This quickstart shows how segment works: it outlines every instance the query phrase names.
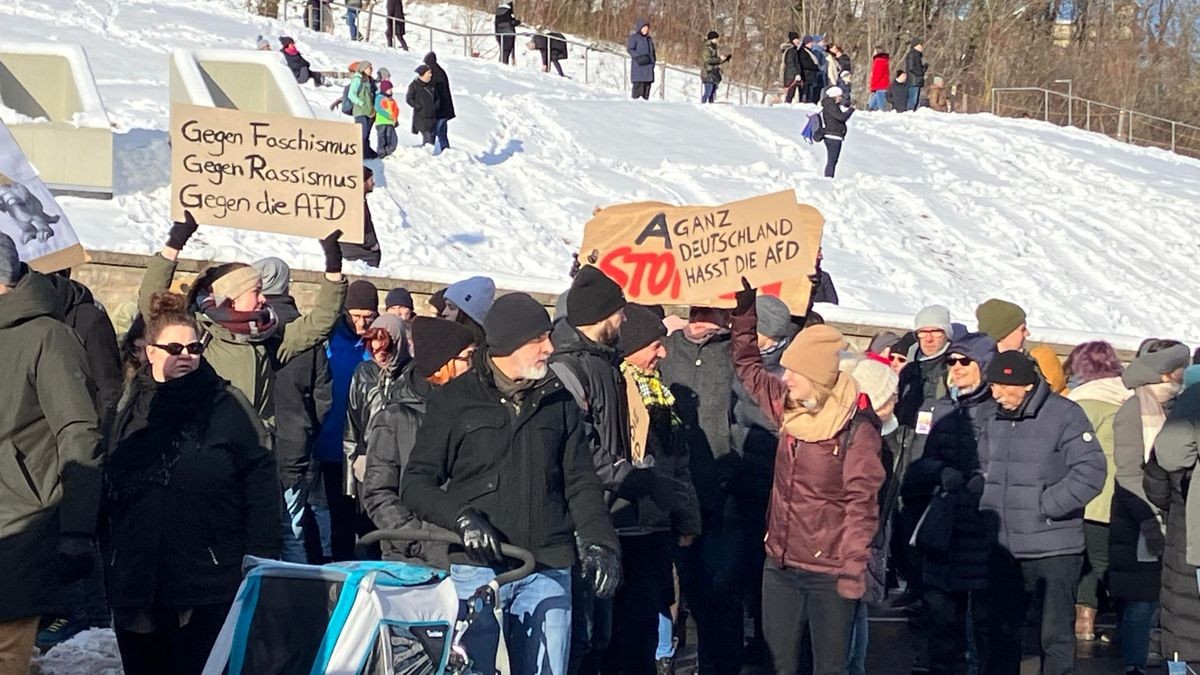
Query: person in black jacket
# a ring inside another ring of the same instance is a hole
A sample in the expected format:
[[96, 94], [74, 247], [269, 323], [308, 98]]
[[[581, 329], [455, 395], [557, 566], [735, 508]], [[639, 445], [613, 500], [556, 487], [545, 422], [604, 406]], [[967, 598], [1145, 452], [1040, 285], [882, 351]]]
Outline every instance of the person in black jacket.
[[560, 61], [567, 58], [568, 53], [566, 38], [559, 32], [550, 32], [545, 34], [540, 33], [533, 36], [529, 44], [529, 48], [538, 51], [541, 57], [543, 72], [548, 72], [552, 64], [559, 77], [565, 77]]
[[819, 103], [821, 99], [822, 68], [820, 59], [812, 48], [814, 41], [813, 36], [805, 36], [797, 52], [803, 82], [804, 94], [803, 102], [810, 103]]
[[417, 77], [411, 82], [406, 95], [406, 102], [413, 109], [411, 130], [413, 134], [420, 134], [422, 138], [422, 144], [432, 146], [434, 155], [440, 154], [441, 149], [436, 136], [438, 125], [438, 114], [440, 103], [436, 87], [432, 84], [433, 72], [429, 65], [422, 64], [416, 68]]
[[456, 117], [452, 94], [446, 72], [438, 63], [436, 54], [431, 51], [425, 55], [423, 63], [431, 69], [431, 82], [434, 86], [437, 97], [436, 122], [435, 136], [443, 151], [450, 147], [448, 139], [448, 122]]
[[[276, 421], [274, 440], [275, 455], [284, 497], [284, 529], [282, 543], [282, 559], [289, 562], [308, 562], [309, 557], [305, 552], [305, 523], [312, 518], [308, 502], [308, 479], [315, 441], [332, 403], [332, 377], [325, 349], [319, 346], [306, 351], [276, 371], [275, 411]], [[300, 313], [290, 292], [290, 268], [280, 258], [268, 257], [252, 263], [263, 279], [263, 293], [281, 324], [287, 324], [299, 318]]]
[[399, 48], [404, 51], [410, 51], [405, 38], [405, 34], [406, 30], [403, 0], [387, 0], [387, 11], [388, 21], [386, 33], [387, 43], [389, 47], [393, 47], [394, 41], [399, 43]]
[[887, 92], [887, 99], [893, 111], [900, 112], [904, 112], [908, 110], [908, 74], [903, 70], [897, 70]]
[[521, 25], [521, 21], [514, 16], [513, 4], [512, 0], [503, 0], [497, 8], [495, 15], [495, 32], [500, 52], [499, 57], [500, 62], [509, 65], [516, 65], [514, 50], [515, 46], [516, 28]]
[[[552, 349], [549, 314], [529, 294], [512, 293], [497, 299], [486, 319], [486, 347], [475, 352], [473, 371], [446, 384], [430, 397], [401, 486], [402, 503], [421, 519], [460, 534], [464, 545], [450, 547], [451, 574], [461, 599], [469, 598], [504, 567], [499, 545], [504, 541], [533, 552], [539, 570], [516, 586], [501, 586], [499, 600], [508, 617], [504, 627], [512, 673], [566, 673], [571, 629], [571, 568], [575, 564], [577, 538], [580, 566], [599, 597], [611, 597], [620, 580], [619, 545], [604, 503], [601, 486], [590, 456], [581, 411], [560, 380], [549, 372], [548, 362]], [[486, 656], [496, 652], [494, 643], [468, 633], [464, 641], [480, 672], [493, 672]]]
[[856, 110], [852, 107], [845, 107], [841, 104], [843, 93], [840, 87], [834, 86], [828, 89], [822, 102], [822, 110], [821, 115], [823, 130], [823, 139], [827, 152], [827, 161], [824, 172], [825, 178], [833, 178], [840, 156], [844, 139], [847, 132], [847, 122]]
[[[468, 372], [475, 349], [473, 335], [464, 327], [451, 321], [417, 316], [411, 323], [415, 357], [401, 372], [396, 386], [398, 391], [377, 415], [367, 440], [367, 454], [363, 493], [364, 506], [376, 527], [385, 530], [433, 528], [414, 516], [401, 500], [401, 483], [429, 397], [437, 388]], [[449, 568], [446, 546], [427, 542], [383, 542], [384, 560], [398, 560]]]
[[148, 366], [138, 372], [106, 438], [103, 544], [106, 583], [124, 672], [129, 675], [200, 674], [240, 584], [243, 555], [277, 558], [280, 546], [280, 489], [268, 434], [247, 399], [200, 357], [204, 348], [194, 316], [187, 310], [184, 296], [159, 292], [153, 295], [146, 333]]
[[982, 472], [987, 458], [981, 458], [979, 442], [987, 416], [995, 416], [995, 405], [984, 373], [996, 354], [996, 342], [983, 333], [965, 335], [950, 346], [948, 356], [951, 387], [949, 393], [934, 404], [932, 415], [933, 421], [923, 455], [907, 472], [903, 489], [908, 502], [940, 500], [938, 508], [947, 509], [952, 523], [947, 531], [933, 532], [934, 546], [927, 546], [924, 537], [917, 542], [922, 555], [924, 606], [930, 626], [929, 653], [931, 672], [940, 675], [954, 673], [966, 654], [967, 616], [971, 593], [987, 587], [990, 550], [994, 537], [989, 537], [979, 510], [979, 501], [984, 482]]
[[803, 102], [803, 71], [800, 53], [802, 46], [800, 35], [795, 32], [788, 32], [788, 39], [789, 45], [784, 52], [784, 80], [783, 85], [786, 89], [786, 103], [792, 103], [798, 92], [801, 96]]
[[923, 55], [924, 47], [922, 38], [914, 38], [905, 60], [905, 70], [908, 76], [907, 84], [908, 88], [906, 109], [913, 112], [919, 107], [921, 92], [924, 84], [927, 67]]
[[285, 62], [299, 84], [305, 84], [310, 80], [318, 87], [325, 85], [322, 74], [311, 71], [311, 64], [300, 54], [293, 38], [284, 36], [279, 38], [281, 50], [285, 57]]

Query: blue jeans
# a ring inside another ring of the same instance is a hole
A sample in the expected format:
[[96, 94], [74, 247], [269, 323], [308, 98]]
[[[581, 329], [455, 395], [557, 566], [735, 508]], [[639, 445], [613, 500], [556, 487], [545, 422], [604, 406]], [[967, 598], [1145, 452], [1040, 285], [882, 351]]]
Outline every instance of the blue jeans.
[[856, 604], [852, 626], [846, 666], [846, 675], [867, 675], [865, 665], [867, 656], [869, 623], [867, 605], [866, 601], [860, 599]]
[[869, 110], [874, 111], [881, 111], [886, 109], [886, 101], [887, 91], [885, 90], [873, 91], [869, 100]]
[[675, 657], [676, 645], [674, 639], [674, 626], [669, 613], [660, 613], [658, 619], [658, 640], [655, 656], [656, 660]]
[[[500, 587], [499, 602], [504, 614], [504, 634], [512, 672], [531, 675], [562, 675], [566, 674], [571, 628], [571, 598], [572, 574], [570, 569], [552, 569], [535, 573], [520, 581]], [[472, 625], [463, 638], [463, 644], [479, 672], [493, 673], [497, 644], [494, 623], [488, 631], [484, 621]], [[451, 576], [460, 600], [466, 601], [480, 588], [496, 577], [496, 571], [490, 568], [456, 564], [451, 566]]]
[[393, 153], [396, 149], [398, 145], [398, 141], [395, 126], [388, 124], [384, 124], [376, 126], [377, 137], [376, 150], [378, 157], [383, 158]]
[[347, 8], [346, 20], [349, 28], [350, 38], [353, 42], [358, 40], [358, 35], [357, 18], [359, 13], [359, 9]]
[[1125, 603], [1121, 612], [1119, 628], [1120, 634], [1120, 650], [1125, 667], [1146, 668], [1149, 652], [1149, 640], [1158, 606], [1156, 602], [1131, 601]]
[[718, 87], [717, 83], [703, 82], [703, 89], [701, 103], [714, 103], [716, 92]]
[[283, 493], [284, 507], [282, 513], [282, 528], [281, 537], [282, 541], [281, 558], [284, 562], [308, 563], [304, 540], [304, 534], [301, 524], [307, 505], [308, 494], [307, 481], [303, 479], [290, 488], [284, 488]]
[[435, 149], [435, 154], [439, 154], [450, 147], [448, 136], [448, 119], [439, 119], [436, 124], [434, 133], [436, 138]]
[[906, 108], [910, 111], [915, 111], [919, 104], [922, 87], [918, 86], [909, 86], [908, 91], [907, 104]]

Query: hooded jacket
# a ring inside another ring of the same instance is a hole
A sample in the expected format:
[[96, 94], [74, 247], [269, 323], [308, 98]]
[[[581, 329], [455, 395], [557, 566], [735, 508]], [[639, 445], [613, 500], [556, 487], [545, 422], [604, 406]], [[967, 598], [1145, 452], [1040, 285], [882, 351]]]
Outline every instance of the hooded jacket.
[[76, 281], [56, 275], [47, 275], [48, 279], [52, 285], [65, 323], [73, 329], [79, 337], [87, 355], [90, 372], [96, 388], [97, 416], [103, 418], [117, 403], [123, 389], [123, 381], [120, 357], [113, 325], [105, 310], [94, 297], [88, 287]]
[[[1155, 450], [1158, 462], [1166, 472], [1194, 472], [1200, 459], [1200, 386], [1192, 386], [1185, 390], [1177, 401], [1156, 441]], [[1192, 489], [1187, 493], [1186, 504], [1187, 543], [1186, 552], [1186, 564], [1200, 567], [1200, 490]]]
[[906, 83], [908, 87], [924, 87], [925, 81], [926, 67], [923, 52], [916, 50], [915, 46], [910, 48], [905, 59], [905, 71], [908, 76]]
[[890, 82], [890, 56], [886, 53], [881, 53], [873, 56], [872, 61], [872, 66], [869, 84], [869, 88], [871, 92], [887, 90]]
[[[347, 288], [347, 282], [344, 278], [337, 283], [323, 278], [313, 310], [288, 324], [279, 326], [270, 338], [256, 342], [243, 340], [199, 311], [195, 314], [207, 345], [204, 357], [219, 375], [227, 380], [247, 397], [269, 429], [275, 426], [274, 390], [276, 370], [282, 365], [324, 340], [339, 319]], [[169, 290], [177, 265], [158, 254], [150, 258], [139, 291], [139, 309], [145, 317], [149, 315], [151, 297], [154, 293]]]
[[980, 454], [984, 465], [985, 484], [980, 507], [990, 535], [1015, 558], [1037, 558], [1081, 553], [1084, 548], [1082, 520], [1084, 507], [1102, 490], [1105, 474], [1105, 459], [1089, 422], [1078, 405], [1050, 391], [1045, 381], [1039, 378], [1018, 409], [1010, 412], [996, 405], [986, 419], [983, 434], [986, 442]]
[[702, 83], [719, 84], [722, 80], [722, 75], [720, 67], [723, 61], [719, 51], [717, 43], [711, 40], [706, 40], [703, 46], [701, 57], [701, 62], [702, 66], [701, 75]]
[[352, 104], [352, 116], [357, 117], [370, 117], [373, 121], [375, 116], [374, 105], [375, 94], [372, 79], [361, 72], [356, 71], [350, 81], [347, 92]]
[[187, 607], [231, 602], [241, 583], [242, 556], [278, 557], [280, 548], [280, 489], [269, 436], [245, 397], [202, 360], [194, 373], [165, 383], [155, 383], [146, 367], [138, 373], [111, 429], [105, 460], [105, 530], [102, 538], [109, 605], [115, 608]]
[[839, 100], [825, 95], [821, 100], [822, 112], [822, 119], [825, 139], [844, 140], [848, 130], [847, 123], [854, 112], [853, 108], [846, 109], [841, 106]]
[[[403, 343], [400, 357], [385, 369], [372, 360], [365, 361], [358, 366], [352, 378], [346, 410], [346, 421], [343, 434], [343, 452], [348, 462], [353, 462], [360, 456], [368, 452], [368, 443], [373, 418], [392, 402], [407, 395], [406, 384], [401, 376], [409, 360], [407, 353], [407, 344]], [[361, 487], [351, 472], [347, 472], [348, 488], [353, 488], [353, 494], [361, 495]]]
[[[581, 411], [553, 372], [537, 383], [516, 403], [500, 393], [493, 376], [487, 348], [477, 350], [472, 370], [441, 387], [431, 395], [401, 485], [401, 503], [423, 520], [453, 531], [458, 515], [468, 506], [481, 512], [508, 542], [531, 551], [540, 565], [557, 569], [571, 568], [576, 559], [575, 536], [586, 544], [597, 543], [619, 552], [619, 543], [604, 504], [602, 490], [587, 447]], [[450, 547], [450, 562], [470, 564], [460, 547]]]
[[422, 82], [419, 78], [415, 78], [410, 84], [406, 94], [406, 102], [413, 110], [411, 118], [411, 133], [416, 134], [420, 133], [425, 134], [431, 133], [436, 129], [440, 104], [437, 89], [432, 82], [428, 83]]
[[[767, 555], [777, 564], [836, 577], [839, 593], [851, 600], [863, 596], [869, 548], [879, 526], [878, 495], [886, 475], [881, 462], [880, 423], [864, 396], [859, 396], [849, 422], [832, 438], [817, 442], [802, 441], [780, 430], [765, 546]], [[781, 425], [787, 388], [780, 379], [763, 368], [756, 342], [757, 314], [753, 304], [746, 312], [733, 314], [733, 358], [739, 380], [777, 426]]]
[[62, 604], [58, 549], [60, 534], [93, 535], [100, 495], [97, 418], [87, 357], [77, 335], [61, 321], [53, 285], [44, 275], [27, 270], [10, 292], [0, 296], [0, 360], [11, 380], [0, 390], [0, 569], [4, 570], [1, 584], [0, 623], [65, 610]]
[[[281, 483], [286, 488], [290, 488], [307, 475], [318, 435], [332, 405], [332, 379], [327, 354], [322, 346], [318, 345], [303, 352], [276, 371], [275, 394], [276, 419], [275, 452]], [[282, 324], [289, 324], [301, 317], [292, 296], [285, 294], [267, 296], [268, 302]]]
[[[1177, 653], [1180, 660], [1190, 663], [1200, 662], [1200, 596], [1197, 592], [1197, 567], [1188, 560], [1189, 552], [1194, 550], [1199, 528], [1192, 508], [1198, 491], [1194, 486], [1195, 469], [1176, 469], [1169, 472], [1160, 464], [1157, 456], [1152, 456], [1146, 467], [1143, 483], [1147, 496], [1155, 506], [1165, 512], [1166, 540], [1162, 563], [1160, 602], [1162, 635], [1161, 653], [1173, 656]], [[1176, 405], [1175, 412], [1184, 405], [1194, 406], [1198, 401], [1186, 392]], [[1156, 454], [1164, 445], [1165, 428], [1156, 445]], [[1170, 455], [1178, 448], [1170, 440]]]
[[515, 34], [516, 29], [522, 22], [514, 16], [514, 12], [511, 1], [499, 5], [496, 10], [494, 24], [495, 32], [499, 35], [510, 35]]
[[434, 86], [437, 99], [436, 115], [438, 119], [454, 119], [456, 115], [452, 94], [446, 72], [437, 61], [437, 57], [434, 52], [430, 52], [425, 55], [423, 62], [432, 70], [432, 77], [431, 82]]
[[645, 20], [638, 20], [635, 25], [634, 32], [627, 38], [627, 51], [631, 58], [630, 63], [630, 82], [635, 83], [651, 83], [655, 81], [656, 49], [652, 36], [640, 34], [641, 29], [648, 24]]

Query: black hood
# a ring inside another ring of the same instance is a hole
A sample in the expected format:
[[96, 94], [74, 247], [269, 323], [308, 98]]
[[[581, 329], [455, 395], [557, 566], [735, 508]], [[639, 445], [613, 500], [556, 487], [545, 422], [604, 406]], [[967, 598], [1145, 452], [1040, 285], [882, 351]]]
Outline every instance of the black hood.
[[619, 361], [619, 354], [616, 348], [598, 343], [585, 336], [567, 321], [563, 321], [554, 323], [551, 336], [556, 354], [587, 353], [595, 355], [615, 363]]
[[0, 329], [12, 328], [44, 316], [62, 320], [63, 316], [53, 285], [48, 277], [30, 270], [22, 264], [25, 273], [12, 290], [0, 297]]
[[85, 305], [95, 305], [96, 301], [91, 291], [84, 285], [68, 278], [56, 275], [47, 275], [47, 279], [53, 287], [53, 291], [58, 301], [58, 307], [64, 316], [75, 308]]
[[301, 316], [293, 296], [286, 295], [266, 296], [267, 304], [275, 312], [280, 324], [287, 324], [297, 319]]
[[432, 67], [437, 64], [437, 57], [436, 53], [431, 51], [425, 55], [423, 59], [423, 63]]

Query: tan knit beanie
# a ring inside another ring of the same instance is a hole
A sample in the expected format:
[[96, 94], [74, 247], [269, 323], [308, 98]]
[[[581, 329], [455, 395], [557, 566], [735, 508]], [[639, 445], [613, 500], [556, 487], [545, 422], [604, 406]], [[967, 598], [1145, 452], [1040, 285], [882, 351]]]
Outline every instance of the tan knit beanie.
[[822, 324], [807, 327], [799, 333], [785, 350], [780, 364], [787, 369], [805, 377], [811, 381], [827, 388], [832, 388], [838, 380], [839, 353], [847, 348], [848, 344], [843, 335], [836, 329], [828, 325]]
[[217, 304], [222, 304], [226, 299], [231, 300], [235, 299], [244, 293], [253, 289], [261, 282], [261, 276], [258, 271], [249, 265], [244, 265], [232, 269], [212, 282], [211, 287], [214, 300]]

